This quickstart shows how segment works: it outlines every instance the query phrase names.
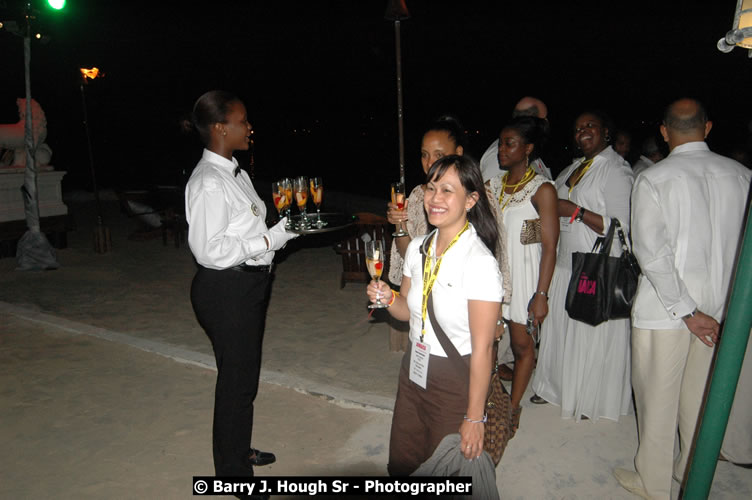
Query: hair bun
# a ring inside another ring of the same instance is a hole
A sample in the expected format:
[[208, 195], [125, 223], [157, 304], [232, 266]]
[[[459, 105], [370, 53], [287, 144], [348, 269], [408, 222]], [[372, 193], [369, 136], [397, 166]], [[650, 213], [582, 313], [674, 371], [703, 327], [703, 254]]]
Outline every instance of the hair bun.
[[186, 134], [190, 134], [196, 132], [196, 128], [193, 122], [190, 118], [184, 118], [180, 120], [178, 124], [180, 128], [182, 133]]

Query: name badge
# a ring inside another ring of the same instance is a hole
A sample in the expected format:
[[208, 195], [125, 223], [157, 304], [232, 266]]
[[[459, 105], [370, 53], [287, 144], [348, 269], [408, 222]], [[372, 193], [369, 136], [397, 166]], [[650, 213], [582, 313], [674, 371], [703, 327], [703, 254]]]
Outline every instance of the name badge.
[[409, 379], [414, 383], [420, 386], [421, 388], [426, 389], [427, 385], [427, 375], [430, 356], [430, 345], [422, 343], [417, 340], [412, 344], [411, 351], [411, 356], [409, 374]]
[[571, 227], [572, 225], [567, 217], [560, 217], [560, 232], [571, 232]]

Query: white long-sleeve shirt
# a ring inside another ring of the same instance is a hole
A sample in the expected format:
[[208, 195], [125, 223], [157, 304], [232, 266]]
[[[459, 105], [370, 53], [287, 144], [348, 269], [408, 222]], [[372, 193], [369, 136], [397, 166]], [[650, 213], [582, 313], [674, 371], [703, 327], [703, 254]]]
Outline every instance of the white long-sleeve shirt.
[[723, 317], [738, 248], [752, 172], [736, 161], [711, 152], [705, 142], [692, 142], [675, 147], [669, 156], [643, 172], [637, 177], [632, 194], [632, 226], [633, 250], [642, 270], [632, 314], [632, 326], [643, 329], [679, 329], [685, 327], [681, 319], [696, 308], [720, 321]]
[[238, 164], [236, 159], [229, 160], [205, 149], [186, 186], [186, 218], [189, 225], [188, 243], [198, 263], [210, 269], [225, 269], [244, 263], [251, 265], [267, 265], [273, 262], [274, 251], [269, 251], [262, 233], [266, 232], [266, 206], [255, 190], [246, 172], [242, 171], [234, 177], [234, 171]]

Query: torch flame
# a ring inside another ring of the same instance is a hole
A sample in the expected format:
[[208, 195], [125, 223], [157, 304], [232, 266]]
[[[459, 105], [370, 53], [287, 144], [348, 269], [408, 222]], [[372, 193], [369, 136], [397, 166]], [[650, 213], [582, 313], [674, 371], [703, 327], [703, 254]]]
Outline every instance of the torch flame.
[[95, 79], [99, 74], [99, 69], [96, 67], [94, 67], [90, 69], [84, 68], [80, 68], [80, 70], [84, 78]]

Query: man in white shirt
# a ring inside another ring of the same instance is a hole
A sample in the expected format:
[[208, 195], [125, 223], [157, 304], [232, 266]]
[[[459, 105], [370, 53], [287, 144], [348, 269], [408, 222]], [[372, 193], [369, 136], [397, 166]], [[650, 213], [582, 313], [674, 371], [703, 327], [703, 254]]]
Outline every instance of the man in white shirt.
[[635, 178], [639, 173], [652, 166], [656, 163], [664, 159], [664, 155], [659, 148], [655, 138], [651, 136], [645, 139], [642, 145], [641, 154], [639, 158], [632, 167]]
[[[668, 106], [660, 131], [672, 151], [667, 158], [642, 173], [636, 180], [632, 193], [632, 232], [635, 254], [643, 271], [632, 313], [632, 378], [638, 422], [639, 446], [635, 459], [636, 472], [615, 468], [614, 475], [624, 488], [644, 498], [670, 499], [672, 479], [683, 479], [721, 322], [723, 318], [737, 252], [751, 178], [750, 171], [737, 162], [711, 152], [704, 140], [712, 127], [701, 104], [692, 99], [681, 99]], [[674, 460], [674, 442], [678, 424], [681, 454]]]
[[[480, 167], [484, 182], [485, 182], [498, 175], [502, 172], [498, 159], [498, 153], [499, 139], [497, 138], [487, 149], [482, 156], [480, 162]], [[531, 116], [540, 118], [547, 121], [547, 107], [541, 100], [533, 97], [524, 97], [516, 104], [511, 117], [524, 116]], [[552, 176], [550, 170], [539, 157], [530, 164], [537, 173], [551, 180]]]

